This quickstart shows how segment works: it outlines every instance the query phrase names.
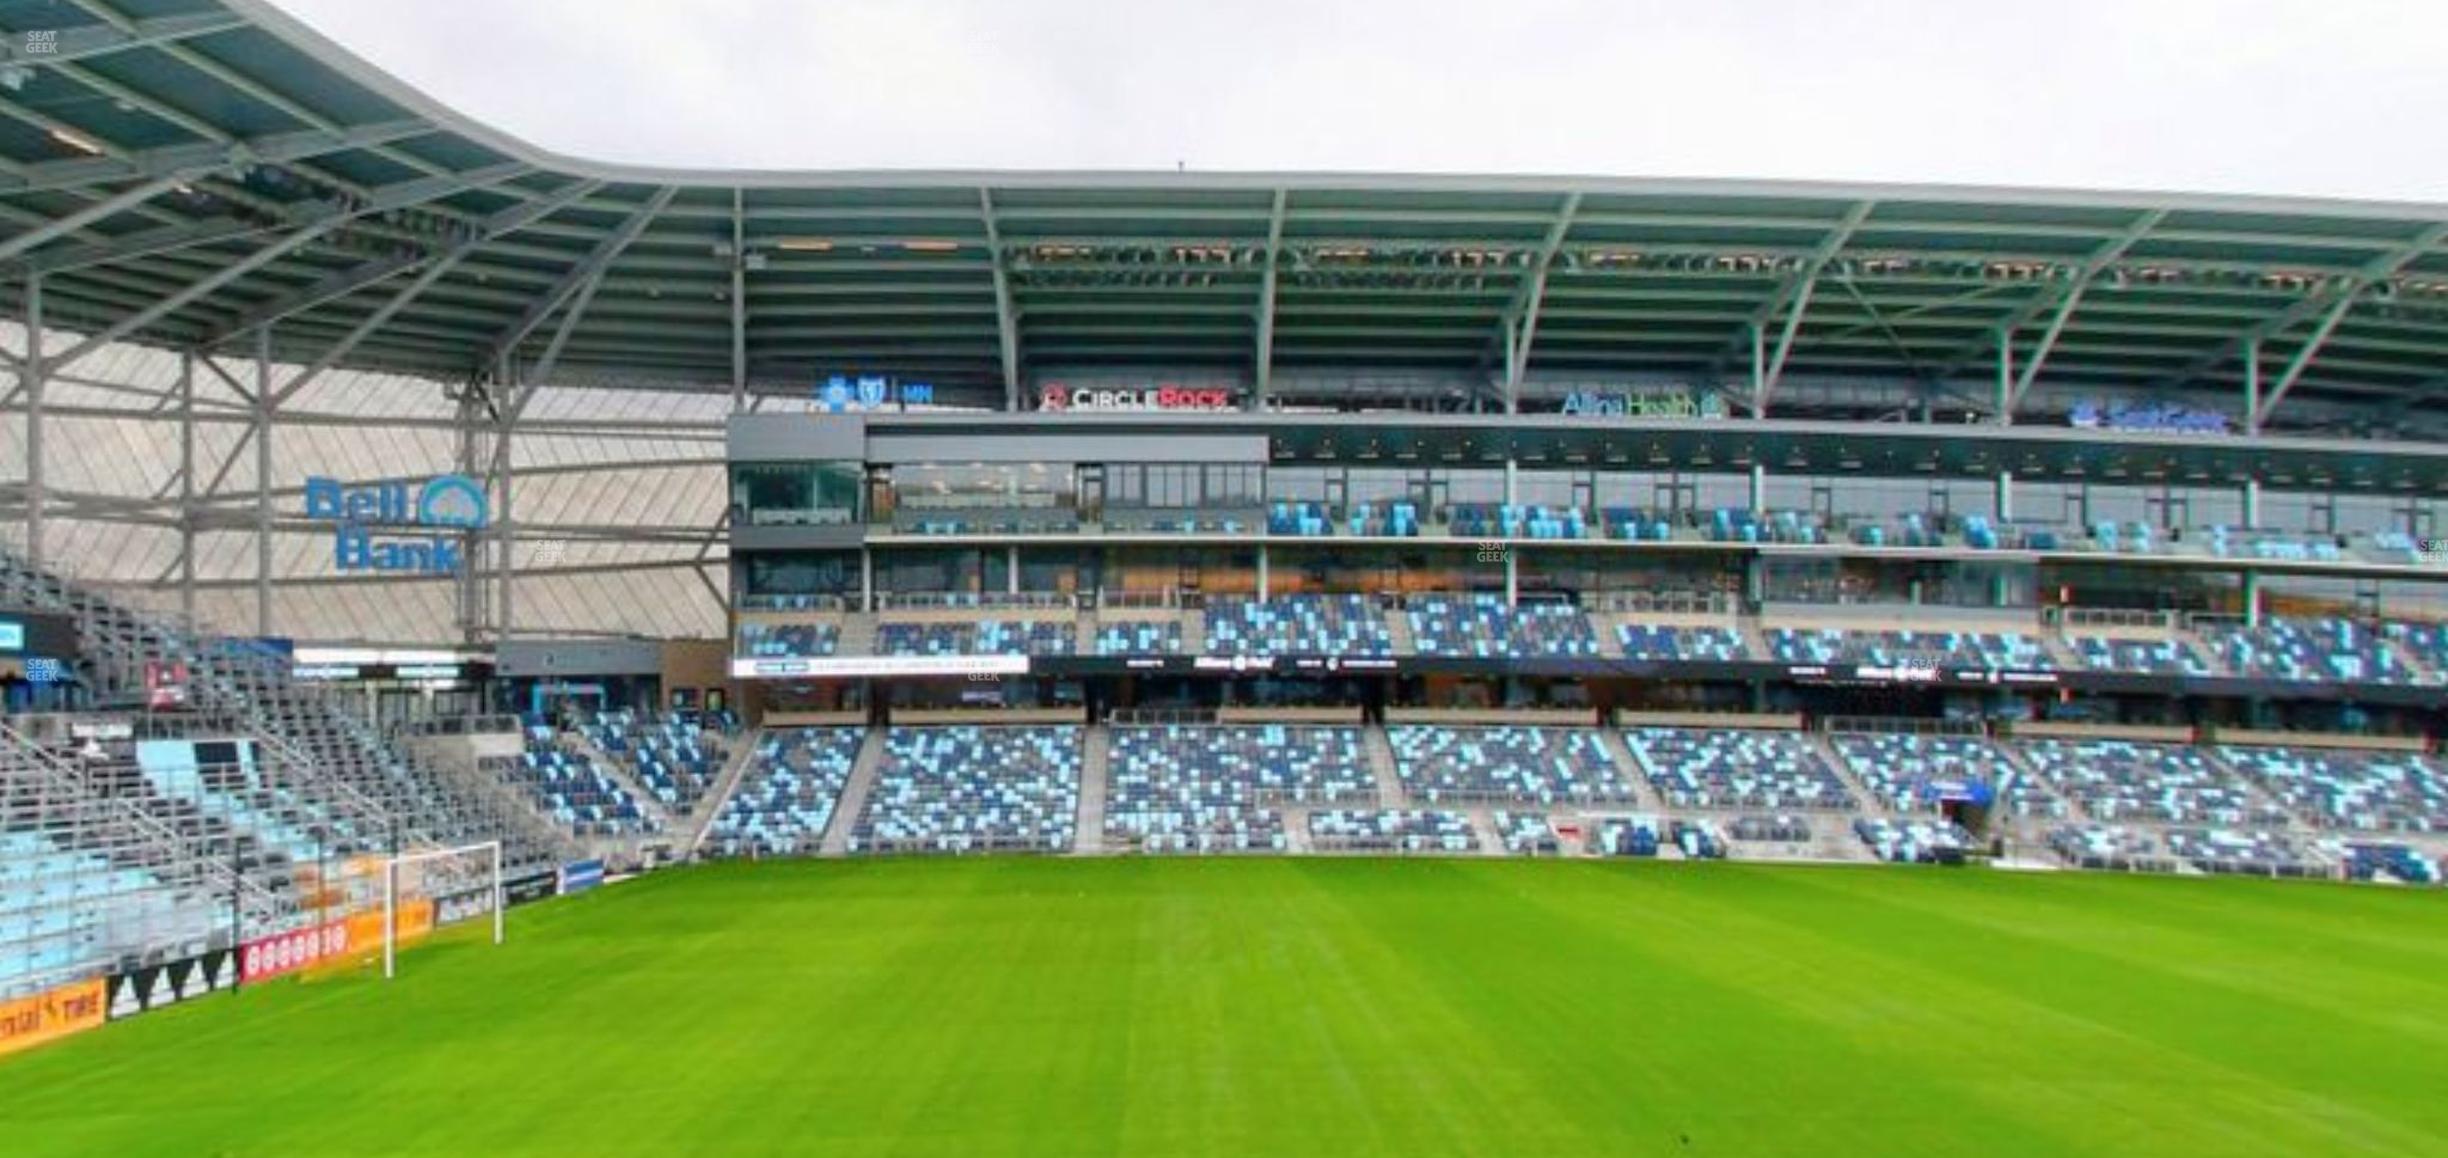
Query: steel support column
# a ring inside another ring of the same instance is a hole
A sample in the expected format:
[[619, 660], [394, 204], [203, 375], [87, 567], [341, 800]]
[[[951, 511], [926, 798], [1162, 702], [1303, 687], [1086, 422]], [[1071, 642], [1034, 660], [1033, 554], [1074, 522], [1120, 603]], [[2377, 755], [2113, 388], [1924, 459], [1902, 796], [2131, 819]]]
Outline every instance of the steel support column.
[[270, 354], [273, 328], [266, 326], [257, 331], [255, 391], [256, 436], [255, 507], [256, 551], [256, 631], [259, 638], [272, 636], [271, 552], [271, 499], [273, 390], [271, 384]]
[[25, 321], [28, 333], [26, 354], [20, 370], [27, 401], [27, 558], [38, 568], [45, 565], [45, 521], [47, 502], [44, 435], [44, 401], [46, 370], [43, 346], [44, 325], [42, 275], [34, 273], [27, 276]]
[[2247, 342], [2244, 349], [2245, 381], [2244, 432], [2249, 437], [2258, 435], [2260, 431], [2261, 402], [2263, 390], [2261, 357], [2262, 343], [2256, 338]]
[[1998, 474], [1996, 480], [1995, 502], [1997, 519], [2000, 523], [2010, 522], [2016, 517], [2014, 511], [2014, 474], [2008, 470], [2001, 470]]
[[1767, 361], [1765, 327], [1759, 321], [1750, 325], [1751, 347], [1751, 368], [1749, 388], [1747, 396], [1752, 418], [1765, 418], [1764, 404]]
[[1017, 412], [1020, 408], [1021, 361], [1015, 308], [1003, 254], [990, 190], [980, 187], [979, 198], [982, 224], [989, 248], [993, 291], [995, 297], [1006, 412]]
[[2257, 478], [2246, 478], [2242, 490], [2242, 519], [2246, 530], [2257, 530], [2261, 528], [2261, 484]]
[[1518, 607], [1519, 584], [1518, 563], [1519, 548], [1508, 544], [1503, 553], [1505, 603], [1508, 608]]
[[1755, 462], [1750, 469], [1749, 484], [1749, 509], [1757, 516], [1764, 516], [1767, 507], [1766, 498], [1767, 472], [1764, 464]]
[[[504, 404], [498, 406], [494, 461], [498, 476], [498, 509], [494, 512], [495, 544], [498, 590], [498, 640], [509, 640], [514, 627], [517, 525], [514, 508], [514, 432], [521, 406]], [[515, 358], [506, 353], [500, 360], [495, 386], [497, 398], [517, 398]]]
[[2014, 353], [2013, 348], [2014, 330], [2001, 328], [1996, 335], [1996, 371], [1994, 413], [1997, 425], [2013, 425], [2014, 385]]
[[732, 231], [729, 300], [731, 348], [731, 414], [743, 413], [746, 408], [747, 356], [746, 351], [745, 276], [747, 256], [744, 247], [743, 191], [735, 186], [732, 193]]
[[2248, 569], [2243, 572], [2242, 581], [2243, 607], [2245, 622], [2248, 627], [2257, 627], [2261, 625], [2263, 610], [2263, 594], [2260, 570]]
[[182, 352], [179, 381], [180, 425], [179, 513], [180, 537], [179, 586], [182, 623], [191, 634], [197, 629], [194, 504], [195, 490], [196, 436], [194, 393], [194, 353]]
[[1270, 597], [1270, 551], [1267, 543], [1261, 542], [1257, 550], [1257, 596], [1261, 601]]
[[1254, 412], [1265, 412], [1270, 391], [1278, 278], [1277, 266], [1287, 201], [1287, 190], [1277, 189], [1273, 195], [1268, 240], [1264, 256], [1265, 266], [1262, 275], [1262, 290], [1257, 329], [1257, 346], [1254, 369], [1254, 387], [1250, 408]]

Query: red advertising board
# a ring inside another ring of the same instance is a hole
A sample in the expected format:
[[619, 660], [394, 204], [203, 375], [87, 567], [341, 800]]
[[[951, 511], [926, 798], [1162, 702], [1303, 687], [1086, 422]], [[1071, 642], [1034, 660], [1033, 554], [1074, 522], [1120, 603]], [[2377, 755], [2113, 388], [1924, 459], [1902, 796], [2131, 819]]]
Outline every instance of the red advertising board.
[[245, 943], [240, 951], [240, 978], [242, 984], [251, 984], [297, 972], [319, 963], [347, 955], [350, 947], [350, 930], [347, 920], [337, 920], [320, 925], [273, 935]]

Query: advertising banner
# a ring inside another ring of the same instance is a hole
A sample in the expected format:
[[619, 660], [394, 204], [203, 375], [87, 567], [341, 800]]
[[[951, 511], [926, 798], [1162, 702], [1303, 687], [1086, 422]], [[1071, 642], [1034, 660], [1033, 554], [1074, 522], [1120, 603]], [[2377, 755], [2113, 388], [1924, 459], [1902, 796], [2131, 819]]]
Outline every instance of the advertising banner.
[[569, 863], [560, 871], [559, 892], [566, 895], [590, 890], [603, 884], [604, 866], [600, 860], [586, 860]]
[[245, 943], [239, 950], [241, 984], [253, 984], [304, 970], [327, 959], [338, 959], [349, 951], [350, 921], [336, 920], [325, 924], [273, 935]]
[[503, 891], [505, 903], [514, 906], [545, 900], [557, 895], [559, 879], [558, 873], [554, 871], [545, 871], [530, 876], [505, 880]]
[[494, 891], [488, 886], [484, 888], [450, 894], [437, 898], [434, 902], [434, 921], [437, 926], [448, 926], [491, 914], [494, 907]]
[[10, 1054], [99, 1026], [107, 1020], [106, 984], [101, 977], [57, 987], [40, 994], [0, 1003], [0, 1055]]
[[199, 956], [133, 970], [108, 977], [108, 1018], [115, 1021], [233, 987], [238, 981], [235, 956], [229, 950], [216, 950]]

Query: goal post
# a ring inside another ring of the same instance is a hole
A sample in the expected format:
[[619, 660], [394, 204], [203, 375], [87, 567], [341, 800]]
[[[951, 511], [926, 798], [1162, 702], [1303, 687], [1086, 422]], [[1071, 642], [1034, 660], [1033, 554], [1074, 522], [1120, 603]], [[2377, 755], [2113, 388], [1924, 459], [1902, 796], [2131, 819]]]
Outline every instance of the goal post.
[[495, 840], [442, 849], [421, 850], [393, 856], [385, 862], [382, 898], [381, 934], [384, 978], [395, 978], [397, 949], [404, 940], [419, 937], [452, 920], [444, 906], [476, 897], [492, 919], [492, 943], [499, 946], [505, 938], [502, 842]]

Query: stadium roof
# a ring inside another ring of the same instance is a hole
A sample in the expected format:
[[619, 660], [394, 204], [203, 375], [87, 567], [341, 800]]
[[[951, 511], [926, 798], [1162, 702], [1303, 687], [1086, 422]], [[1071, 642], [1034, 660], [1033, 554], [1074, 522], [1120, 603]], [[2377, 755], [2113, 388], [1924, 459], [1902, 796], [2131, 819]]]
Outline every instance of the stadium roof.
[[260, 337], [309, 376], [333, 365], [474, 380], [509, 364], [518, 380], [757, 389], [843, 371], [925, 376], [949, 399], [998, 404], [1033, 373], [1106, 367], [1223, 374], [1268, 387], [1279, 375], [1415, 369], [1500, 383], [1535, 375], [1671, 374], [1736, 383], [1831, 377], [1938, 382], [1976, 399], [1993, 389], [2001, 330], [2015, 334], [2012, 385], [2239, 390], [2256, 347], [2266, 406], [2288, 397], [2407, 405], [2448, 390], [2448, 204], [1744, 181], [1312, 174], [694, 171], [614, 165], [556, 155], [459, 116], [258, 0], [0, 0], [0, 302], [22, 311], [30, 273], [39, 273], [45, 322], [91, 336], [49, 359], [56, 367], [116, 339], [251, 355]]

